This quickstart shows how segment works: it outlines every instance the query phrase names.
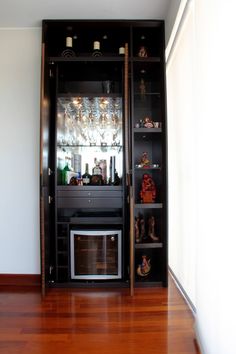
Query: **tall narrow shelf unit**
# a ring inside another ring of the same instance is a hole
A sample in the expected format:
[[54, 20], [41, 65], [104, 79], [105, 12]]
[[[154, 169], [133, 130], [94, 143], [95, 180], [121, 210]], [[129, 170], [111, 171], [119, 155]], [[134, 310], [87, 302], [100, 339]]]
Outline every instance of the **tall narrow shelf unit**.
[[[41, 239], [42, 285], [43, 292], [49, 286], [131, 286], [167, 286], [167, 196], [166, 177], [167, 173], [164, 38], [164, 22], [155, 20], [120, 21], [110, 20], [103, 21], [77, 20], [43, 20], [42, 61], [41, 126]], [[85, 176], [87, 165], [89, 176]]]

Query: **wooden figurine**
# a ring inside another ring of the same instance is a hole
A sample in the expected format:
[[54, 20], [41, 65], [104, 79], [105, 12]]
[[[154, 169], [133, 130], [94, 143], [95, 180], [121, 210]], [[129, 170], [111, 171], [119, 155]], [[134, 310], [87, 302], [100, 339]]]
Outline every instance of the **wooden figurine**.
[[136, 243], [140, 243], [141, 241], [140, 236], [140, 232], [139, 228], [140, 224], [139, 226], [140, 222], [140, 218], [139, 217], [135, 217], [135, 223], [134, 227], [135, 235], [135, 241]]
[[146, 91], [146, 87], [143, 77], [140, 81], [139, 90], [140, 88], [140, 94], [143, 100], [145, 97]]
[[145, 228], [145, 222], [143, 216], [141, 216], [140, 219], [140, 235], [141, 241], [142, 241], [146, 239]]
[[148, 236], [154, 241], [158, 241], [159, 239], [160, 238], [156, 236], [156, 221], [154, 217], [155, 216], [150, 216], [148, 220]]
[[147, 48], [146, 50], [145, 46], [141, 46], [139, 50], [138, 55], [140, 57], [148, 57]]

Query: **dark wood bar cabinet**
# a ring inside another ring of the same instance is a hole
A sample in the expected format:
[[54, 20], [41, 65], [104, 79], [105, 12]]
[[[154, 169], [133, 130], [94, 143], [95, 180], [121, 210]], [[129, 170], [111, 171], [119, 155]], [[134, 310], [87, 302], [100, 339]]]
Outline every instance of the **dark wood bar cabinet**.
[[165, 55], [164, 22], [157, 20], [43, 20], [42, 31], [41, 115], [40, 193], [42, 289], [44, 294], [47, 287], [57, 286], [64, 287], [102, 286], [129, 287], [132, 295], [136, 286], [167, 286], [167, 139], [165, 77]]

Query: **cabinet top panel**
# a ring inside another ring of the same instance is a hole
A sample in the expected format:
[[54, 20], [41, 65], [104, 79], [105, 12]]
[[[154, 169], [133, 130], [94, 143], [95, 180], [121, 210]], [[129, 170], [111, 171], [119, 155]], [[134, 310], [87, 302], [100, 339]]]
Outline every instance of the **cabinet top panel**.
[[123, 56], [126, 42], [129, 47], [129, 57], [155, 57], [162, 56], [164, 49], [164, 20], [72, 20], [43, 20], [42, 27], [43, 32], [42, 39], [46, 50], [45, 52], [47, 57], [59, 57], [64, 56], [63, 52], [67, 49], [65, 53], [77, 58], [83, 56], [89, 56], [94, 54], [95, 48], [99, 53], [104, 58], [108, 56]]
[[43, 19], [42, 22], [43, 26], [46, 25], [62, 25], [66, 23], [71, 24], [78, 24], [88, 26], [92, 24], [98, 26], [116, 26], [114, 27], [121, 26], [151, 26], [151, 27], [156, 26], [160, 26], [164, 24], [164, 20], [160, 19], [161, 20], [152, 19], [148, 20], [146, 19], [128, 20], [130, 19], [124, 20], [115, 20], [103, 19], [99, 20], [93, 19], [84, 20], [74, 19]]

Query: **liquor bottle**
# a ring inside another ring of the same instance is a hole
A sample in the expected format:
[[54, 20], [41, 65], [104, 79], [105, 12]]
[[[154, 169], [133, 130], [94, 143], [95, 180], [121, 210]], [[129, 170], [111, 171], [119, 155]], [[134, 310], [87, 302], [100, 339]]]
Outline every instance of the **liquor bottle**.
[[64, 57], [75, 57], [76, 55], [73, 49], [73, 40], [72, 31], [72, 27], [68, 27], [67, 30], [68, 33], [67, 34], [66, 38], [65, 49], [62, 51], [61, 56]]
[[110, 176], [109, 183], [112, 185], [114, 185], [115, 181], [115, 156], [110, 156]]
[[98, 41], [94, 41], [93, 44], [93, 51], [92, 56], [102, 56], [102, 54], [100, 50], [100, 42]]
[[119, 177], [115, 167], [115, 156], [110, 156], [110, 171], [109, 184], [112, 185], [120, 185], [121, 181], [120, 177]]
[[74, 155], [73, 153], [72, 160], [72, 166], [74, 171], [78, 173], [81, 173], [81, 155], [76, 153]]
[[57, 168], [57, 184], [59, 185], [64, 184], [63, 181], [63, 159], [60, 157], [58, 157]]
[[103, 160], [100, 160], [100, 164], [99, 164], [102, 171], [102, 174], [103, 184], [107, 184], [107, 161], [105, 159], [101, 159]]
[[94, 185], [102, 185], [103, 183], [102, 173], [102, 169], [99, 164], [99, 162], [96, 157], [94, 160], [95, 165], [92, 170], [91, 184]]
[[82, 176], [83, 185], [89, 185], [91, 180], [91, 175], [89, 173], [89, 166], [87, 162], [85, 165], [85, 172]]
[[92, 175], [102, 175], [102, 170], [99, 164], [99, 162], [96, 157], [94, 160], [95, 165], [92, 170]]

